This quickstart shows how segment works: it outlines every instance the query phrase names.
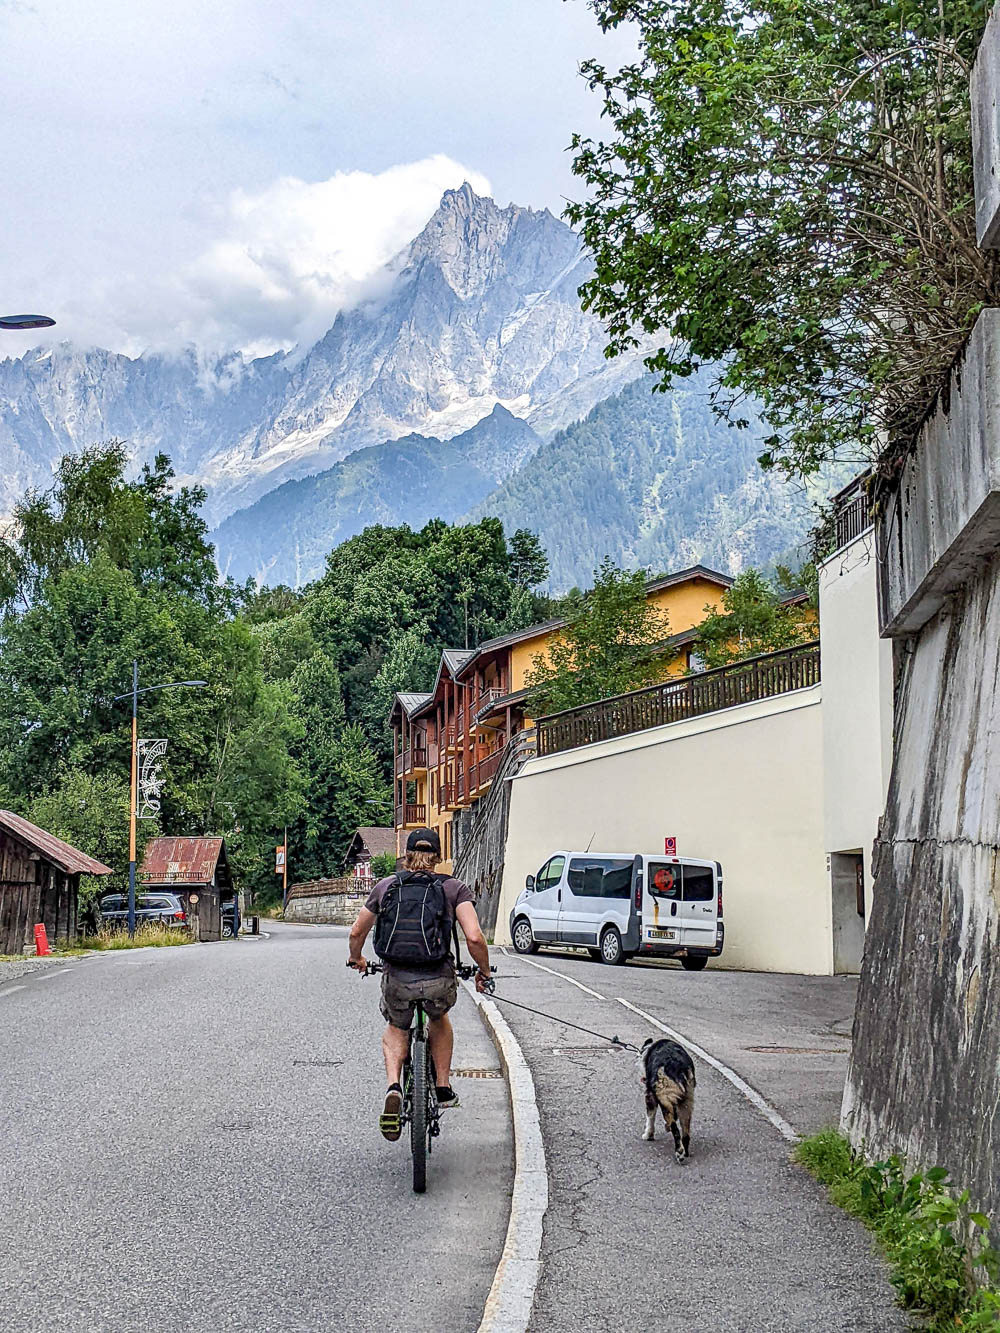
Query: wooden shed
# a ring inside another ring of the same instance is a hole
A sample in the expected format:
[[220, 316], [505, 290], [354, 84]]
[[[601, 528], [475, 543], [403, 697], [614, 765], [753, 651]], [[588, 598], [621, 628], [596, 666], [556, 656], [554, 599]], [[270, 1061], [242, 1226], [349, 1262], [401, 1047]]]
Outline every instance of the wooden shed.
[[223, 896], [233, 894], [233, 883], [224, 840], [220, 837], [190, 837], [162, 837], [151, 840], [147, 845], [138, 878], [142, 890], [158, 889], [171, 891], [181, 897], [193, 939], [207, 941], [221, 939], [221, 905]]
[[21, 953], [26, 945], [34, 945], [34, 925], [44, 924], [50, 944], [70, 942], [76, 938], [79, 885], [81, 873], [102, 876], [112, 873], [110, 868], [12, 812], [0, 810], [0, 953]]

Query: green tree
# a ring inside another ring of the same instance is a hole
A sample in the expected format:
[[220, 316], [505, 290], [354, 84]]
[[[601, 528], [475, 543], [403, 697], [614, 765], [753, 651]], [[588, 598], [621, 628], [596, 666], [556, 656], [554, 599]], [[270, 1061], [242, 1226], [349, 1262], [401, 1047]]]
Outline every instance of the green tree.
[[525, 528], [517, 528], [509, 539], [508, 544], [510, 578], [521, 589], [534, 588], [544, 583], [549, 575], [549, 560], [536, 534]]
[[37, 599], [46, 580], [102, 554], [117, 568], [131, 573], [136, 585], [193, 598], [214, 608], [237, 595], [232, 584], [220, 589], [211, 545], [206, 541], [207, 526], [198, 511], [206, 496], [201, 488], [170, 489], [174, 474], [165, 455], [158, 453], [152, 466], [144, 466], [138, 481], [125, 480], [130, 456], [124, 443], [116, 440], [61, 459], [52, 488], [41, 494], [31, 492], [15, 509], [11, 533], [0, 539], [0, 611], [18, 603], [26, 607]]
[[601, 28], [633, 24], [640, 56], [618, 72], [587, 61], [582, 72], [602, 98], [609, 135], [602, 140], [574, 137], [574, 171], [588, 186], [588, 199], [566, 210], [594, 257], [594, 276], [581, 288], [584, 304], [607, 323], [613, 355], [653, 338], [661, 344], [646, 362], [665, 385], [705, 362], [717, 363], [717, 407], [737, 419], [747, 394], [757, 397], [772, 428], [760, 461], [806, 475], [824, 458], [884, 450], [886, 458], [906, 447], [983, 304], [1000, 302], [1000, 264], [976, 246], [968, 75], [988, 10], [977, 0], [910, 0], [884, 5], [835, 0], [592, 0]]
[[722, 596], [722, 610], [705, 609], [710, 612], [698, 628], [696, 646], [707, 669], [723, 666], [756, 655], [794, 646], [813, 639], [818, 635], [814, 617], [800, 605], [784, 605], [780, 593], [755, 569], [741, 572]]
[[373, 877], [377, 880], [391, 875], [395, 872], [397, 857], [392, 853], [380, 853], [371, 858], [371, 869]]
[[566, 626], [550, 644], [547, 655], [537, 654], [526, 682], [532, 693], [532, 706], [536, 712], [554, 712], [639, 688], [656, 679], [669, 629], [668, 617], [647, 600], [643, 572], [622, 571], [608, 557], [596, 572], [594, 587], [569, 608]]
[[[287, 684], [265, 682], [254, 633], [236, 612], [241, 598], [233, 588], [219, 590], [194, 493], [165, 494], [169, 468], [160, 465], [137, 483], [122, 482], [123, 454], [106, 448], [63, 464], [51, 492], [21, 505], [14, 535], [5, 548], [6, 569], [15, 578], [0, 629], [0, 789], [21, 810], [45, 799], [53, 815], [66, 808], [62, 784], [92, 782], [100, 793], [128, 783], [130, 764], [129, 703], [114, 698], [130, 688], [133, 658], [138, 661], [143, 685], [190, 678], [208, 682], [203, 689], [153, 692], [141, 700], [140, 734], [169, 739], [161, 819], [164, 830], [187, 833], [222, 833], [229, 842], [238, 875], [257, 875], [276, 826], [298, 809], [304, 783], [293, 756], [299, 728], [290, 711], [291, 693]], [[95, 825], [101, 824], [101, 804], [94, 804]]]
[[[85, 907], [96, 896], [109, 892], [122, 892], [127, 888], [129, 851], [129, 781], [117, 773], [93, 774], [74, 768], [67, 770], [52, 788], [34, 798], [21, 813], [32, 822], [110, 867], [114, 873], [107, 877], [82, 876], [80, 886], [81, 906]], [[140, 860], [146, 842], [160, 831], [156, 821], [141, 820], [138, 825], [138, 853]]]

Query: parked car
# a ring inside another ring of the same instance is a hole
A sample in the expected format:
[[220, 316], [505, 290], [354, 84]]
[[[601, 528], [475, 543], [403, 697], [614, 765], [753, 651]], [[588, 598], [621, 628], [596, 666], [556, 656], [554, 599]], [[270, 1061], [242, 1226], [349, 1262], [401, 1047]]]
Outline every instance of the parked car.
[[[174, 893], [143, 893], [136, 896], [136, 924], [159, 922], [170, 927], [185, 928], [188, 922], [182, 900]], [[127, 925], [128, 915], [128, 900], [126, 894], [107, 895], [100, 903], [100, 913], [103, 924], [114, 927]]]
[[551, 856], [536, 874], [527, 876], [526, 886], [510, 914], [510, 934], [517, 953], [535, 953], [542, 944], [585, 946], [593, 959], [615, 965], [635, 956], [677, 957], [686, 970], [703, 970], [709, 957], [719, 957], [723, 949], [722, 867], [718, 862], [657, 855], [560, 851]]
[[237, 934], [238, 928], [237, 903], [235, 897], [224, 900], [221, 905], [221, 932], [223, 938], [231, 938]]

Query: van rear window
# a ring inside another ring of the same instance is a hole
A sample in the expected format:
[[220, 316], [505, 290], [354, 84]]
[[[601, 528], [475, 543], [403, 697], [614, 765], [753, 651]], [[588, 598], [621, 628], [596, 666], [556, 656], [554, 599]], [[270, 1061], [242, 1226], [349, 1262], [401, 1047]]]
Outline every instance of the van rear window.
[[648, 891], [655, 898], [670, 900], [681, 900], [681, 869], [679, 865], [663, 862], [650, 862], [648, 876]]
[[710, 867], [690, 866], [684, 865], [683, 870], [683, 897], [685, 901], [712, 901], [715, 896], [715, 887], [713, 873]]

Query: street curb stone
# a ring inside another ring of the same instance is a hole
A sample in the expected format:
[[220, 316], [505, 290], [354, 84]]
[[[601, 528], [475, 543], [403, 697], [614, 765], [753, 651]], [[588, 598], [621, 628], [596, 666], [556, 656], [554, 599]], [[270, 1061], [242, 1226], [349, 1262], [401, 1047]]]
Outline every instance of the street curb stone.
[[469, 982], [463, 984], [475, 1002], [498, 1051], [507, 1079], [512, 1113], [515, 1147], [515, 1170], [510, 1216], [505, 1243], [477, 1333], [526, 1333], [540, 1274], [543, 1219], [548, 1205], [548, 1179], [544, 1147], [532, 1074], [519, 1044], [495, 1004], [481, 997]]

